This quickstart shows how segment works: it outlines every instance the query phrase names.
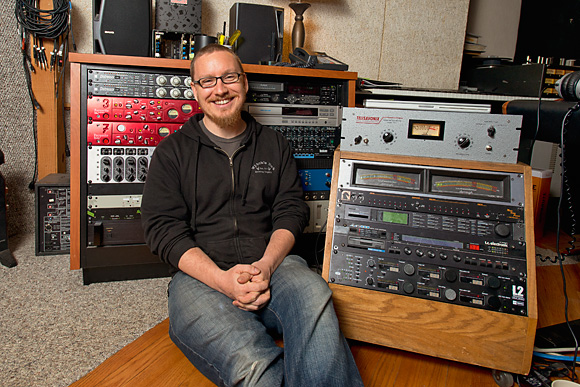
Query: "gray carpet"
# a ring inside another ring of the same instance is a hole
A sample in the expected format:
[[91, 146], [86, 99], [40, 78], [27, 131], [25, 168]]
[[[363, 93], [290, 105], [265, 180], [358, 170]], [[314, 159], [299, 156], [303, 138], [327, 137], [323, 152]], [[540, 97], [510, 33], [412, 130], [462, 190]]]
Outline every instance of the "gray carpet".
[[167, 306], [166, 293], [168, 278], [82, 285], [82, 272], [69, 270], [69, 255], [34, 256], [34, 237], [31, 233], [9, 239], [10, 248], [19, 265], [11, 269], [0, 265], [0, 373], [0, 386], [14, 387], [51, 386], [68, 386], [92, 370], [113, 354], [154, 326], [167, 318]]

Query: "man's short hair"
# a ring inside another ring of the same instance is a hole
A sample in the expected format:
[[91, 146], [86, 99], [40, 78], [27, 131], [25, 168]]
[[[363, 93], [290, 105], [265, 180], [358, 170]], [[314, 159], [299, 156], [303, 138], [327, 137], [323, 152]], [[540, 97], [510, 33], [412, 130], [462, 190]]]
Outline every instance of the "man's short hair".
[[192, 60], [190, 64], [190, 73], [192, 80], [195, 80], [194, 73], [194, 66], [197, 60], [202, 56], [216, 52], [227, 52], [231, 54], [235, 59], [239, 66], [240, 72], [244, 73], [243, 69], [243, 65], [239, 57], [229, 48], [223, 45], [217, 44], [209, 44], [197, 52]]

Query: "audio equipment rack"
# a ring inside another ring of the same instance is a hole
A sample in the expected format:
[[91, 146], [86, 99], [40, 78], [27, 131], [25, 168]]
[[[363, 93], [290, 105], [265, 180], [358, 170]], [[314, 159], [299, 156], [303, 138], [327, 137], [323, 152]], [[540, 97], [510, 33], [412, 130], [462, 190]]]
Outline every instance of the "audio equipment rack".
[[[334, 152], [334, 162], [323, 270], [322, 275], [332, 289], [334, 305], [344, 333], [347, 338], [518, 374], [527, 374], [530, 368], [537, 320], [537, 309], [531, 178], [531, 167], [521, 164], [505, 164], [465, 160], [459, 167], [456, 160], [342, 151]], [[486, 186], [474, 196], [462, 193], [454, 184]]]
[[[181, 123], [196, 109], [185, 85], [189, 71], [189, 61], [177, 59], [134, 57], [108, 55], [70, 54], [71, 71], [71, 184], [70, 269], [82, 269], [85, 283], [153, 277], [161, 275], [166, 270], [157, 258], [151, 254], [142, 239], [138, 209], [148, 160], [159, 140], [179, 129]], [[354, 106], [357, 73], [351, 72], [289, 68], [243, 64], [249, 81], [270, 82], [287, 81], [340, 84], [338, 95], [342, 106]], [[167, 87], [160, 87], [159, 80], [150, 74], [166, 75]], [[135, 87], [135, 78], [144, 84]], [[110, 76], [112, 81], [102, 81]], [[126, 75], [127, 83], [121, 84]], [[184, 104], [192, 107], [184, 110]], [[127, 170], [136, 172], [127, 174]]]

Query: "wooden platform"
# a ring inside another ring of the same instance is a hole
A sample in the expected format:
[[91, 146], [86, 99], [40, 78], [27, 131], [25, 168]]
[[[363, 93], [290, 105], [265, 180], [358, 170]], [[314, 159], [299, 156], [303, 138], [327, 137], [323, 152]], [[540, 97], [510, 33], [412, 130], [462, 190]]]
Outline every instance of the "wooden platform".
[[[208, 387], [214, 385], [194, 368], [168, 337], [168, 321], [165, 320], [132, 343], [128, 345], [91, 372], [71, 386], [76, 387], [109, 386], [113, 387], [132, 386], [185, 386]], [[358, 342], [351, 342], [351, 348], [366, 387], [407, 387], [411, 386], [456, 387], [470, 386], [485, 387], [497, 387], [489, 369]], [[565, 321], [564, 312], [564, 301], [560, 266], [538, 266], [537, 271], [539, 327], [551, 325]], [[571, 320], [580, 319], [580, 264], [565, 264], [564, 269], [569, 300], [569, 316]]]

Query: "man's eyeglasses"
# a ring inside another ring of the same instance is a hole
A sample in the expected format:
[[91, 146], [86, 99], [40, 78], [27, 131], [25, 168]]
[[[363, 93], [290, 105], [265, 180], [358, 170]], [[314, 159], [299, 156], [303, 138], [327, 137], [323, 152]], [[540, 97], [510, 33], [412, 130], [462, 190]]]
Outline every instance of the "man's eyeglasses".
[[216, 86], [218, 78], [225, 84], [230, 84], [235, 83], [239, 81], [240, 76], [245, 75], [242, 73], [228, 73], [224, 75], [219, 77], [205, 77], [193, 82], [193, 83], [198, 85], [203, 88], [210, 88]]

